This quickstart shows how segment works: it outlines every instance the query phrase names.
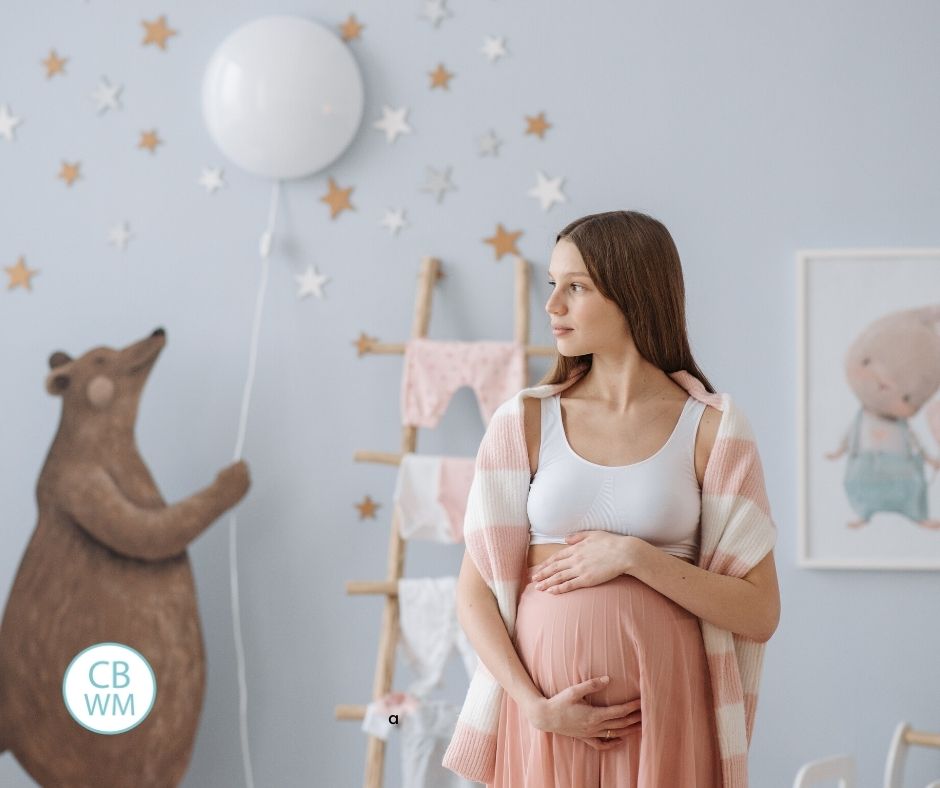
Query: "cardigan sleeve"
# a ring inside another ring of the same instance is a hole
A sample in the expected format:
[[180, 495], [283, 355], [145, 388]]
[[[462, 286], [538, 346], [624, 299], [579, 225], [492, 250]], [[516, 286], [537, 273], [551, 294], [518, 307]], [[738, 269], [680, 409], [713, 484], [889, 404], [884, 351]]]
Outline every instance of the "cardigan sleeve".
[[708, 522], [711, 526], [703, 529], [702, 554], [704, 568], [736, 577], [744, 577], [773, 547], [776, 540], [776, 527], [772, 519], [761, 460], [752, 428], [745, 413], [730, 401], [726, 406], [705, 472], [702, 489], [703, 523]]
[[515, 617], [516, 593], [524, 574], [529, 535], [527, 508], [530, 472], [522, 421], [521, 402], [517, 397], [503, 403], [495, 412], [482, 439], [475, 461], [474, 475], [469, 489], [464, 525], [464, 538], [467, 551], [481, 576], [495, 595], [508, 630], [512, 636]]
[[[529, 531], [526, 510], [529, 479], [529, 468], [519, 399], [515, 398], [504, 403], [495, 412], [486, 430], [476, 456], [474, 474], [468, 497], [464, 526], [466, 550], [497, 600], [499, 612], [511, 638], [514, 631], [519, 588], [524, 573]], [[492, 782], [496, 760], [496, 741], [501, 700], [504, 691], [482, 662], [478, 661], [450, 743], [441, 762], [444, 767], [470, 780]]]
[[[747, 416], [728, 399], [724, 402], [723, 415], [706, 470], [702, 488], [702, 540], [700, 566], [705, 569], [734, 577], [744, 577], [774, 546], [776, 535], [765, 487], [762, 465], [753, 432]], [[764, 652], [766, 644], [716, 627], [703, 619], [702, 626], [704, 643], [709, 663], [722, 760], [723, 788], [747, 788], [747, 754], [753, 728]]]

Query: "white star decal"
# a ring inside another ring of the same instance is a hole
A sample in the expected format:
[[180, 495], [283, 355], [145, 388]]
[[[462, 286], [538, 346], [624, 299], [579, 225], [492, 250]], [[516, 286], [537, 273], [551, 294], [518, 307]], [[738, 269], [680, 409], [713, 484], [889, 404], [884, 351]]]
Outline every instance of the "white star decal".
[[449, 181], [451, 168], [449, 167], [440, 172], [431, 167], [428, 167], [428, 181], [420, 187], [422, 191], [427, 191], [436, 193], [438, 203], [442, 202], [445, 191], [455, 190], [455, 186]]
[[393, 143], [399, 134], [404, 133], [411, 133], [412, 129], [405, 120], [405, 116], [408, 112], [408, 108], [404, 107], [394, 110], [387, 105], [383, 105], [383, 117], [374, 123], [374, 128], [385, 131], [387, 143]]
[[22, 122], [21, 118], [12, 115], [6, 104], [0, 104], [0, 136], [2, 136], [8, 141], [14, 141], [14, 129]]
[[405, 209], [393, 210], [389, 209], [381, 220], [380, 225], [388, 228], [391, 234], [396, 235], [400, 229], [407, 226], [404, 217]]
[[499, 37], [499, 38], [487, 36], [485, 39], [484, 45], [481, 51], [486, 55], [490, 62], [494, 62], [501, 57], [508, 54], [505, 48], [505, 37]]
[[124, 251], [129, 240], [133, 234], [130, 230], [128, 222], [126, 221], [110, 229], [108, 240], [112, 244]]
[[538, 198], [540, 202], [542, 210], [546, 211], [550, 209], [555, 202], [567, 202], [566, 197], [561, 190], [561, 184], [564, 178], [560, 177], [553, 179], [548, 179], [542, 172], [537, 171], [537, 175], [538, 181], [537, 185], [527, 192], [528, 195]]
[[110, 109], [116, 110], [121, 108], [118, 98], [123, 86], [119, 85], [111, 85], [108, 81], [106, 77], [102, 77], [99, 83], [91, 97], [97, 103], [97, 111], [100, 114]]
[[303, 275], [295, 275], [295, 278], [300, 285], [297, 295], [302, 298], [312, 294], [322, 299], [324, 296], [322, 291], [322, 287], [326, 282], [330, 280], [330, 277], [318, 274], [315, 267], [308, 266]]
[[211, 168], [204, 166], [200, 177], [197, 182], [205, 188], [208, 193], [213, 193], [218, 189], [226, 185], [223, 178], [223, 170], [220, 168]]
[[499, 139], [491, 129], [487, 134], [479, 138], [480, 155], [498, 155], [498, 147], [502, 144], [502, 140]]
[[439, 26], [440, 22], [444, 19], [453, 16], [445, 5], [446, 0], [425, 0], [423, 11], [421, 15], [431, 21], [435, 28]]

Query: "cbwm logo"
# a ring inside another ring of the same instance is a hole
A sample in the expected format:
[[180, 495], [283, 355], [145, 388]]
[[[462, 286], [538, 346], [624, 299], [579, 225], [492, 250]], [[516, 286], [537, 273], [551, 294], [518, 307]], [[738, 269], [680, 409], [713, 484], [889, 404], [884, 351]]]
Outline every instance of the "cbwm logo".
[[140, 652], [124, 644], [107, 642], [93, 645], [85, 649], [74, 657], [65, 672], [62, 689], [66, 707], [73, 718], [84, 727], [97, 733], [108, 734], [123, 733], [139, 725], [149, 714], [156, 696], [156, 682], [155, 675], [150, 665]]

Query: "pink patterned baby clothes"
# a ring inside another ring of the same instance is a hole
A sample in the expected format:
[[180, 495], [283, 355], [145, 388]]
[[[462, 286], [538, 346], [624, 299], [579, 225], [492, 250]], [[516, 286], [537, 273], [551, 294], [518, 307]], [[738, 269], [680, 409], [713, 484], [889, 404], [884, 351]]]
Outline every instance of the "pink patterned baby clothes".
[[525, 346], [517, 342], [477, 341], [438, 341], [425, 338], [412, 338], [406, 342], [401, 390], [401, 413], [403, 426], [435, 427], [440, 421], [455, 391], [463, 385], [471, 386], [476, 395], [484, 425], [488, 425], [490, 418], [500, 404], [513, 396], [526, 385]]

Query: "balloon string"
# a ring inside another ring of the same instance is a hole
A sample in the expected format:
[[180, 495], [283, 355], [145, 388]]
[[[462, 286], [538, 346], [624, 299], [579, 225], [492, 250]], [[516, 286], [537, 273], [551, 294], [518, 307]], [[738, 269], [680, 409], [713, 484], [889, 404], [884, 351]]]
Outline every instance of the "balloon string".
[[[262, 261], [262, 270], [257, 295], [251, 336], [248, 371], [243, 394], [234, 460], [241, 459], [246, 429], [248, 410], [255, 373], [263, 302], [267, 284], [269, 269], [268, 259], [270, 254], [279, 201], [280, 181], [276, 181], [272, 190], [267, 227], [261, 238], [259, 249]], [[240, 621], [237, 567], [237, 517], [234, 510], [230, 517], [230, 552], [230, 583], [239, 688], [239, 711], [241, 743], [246, 786], [250, 788], [254, 787], [249, 749], [247, 718], [247, 687], [245, 677], [245, 663]]]

